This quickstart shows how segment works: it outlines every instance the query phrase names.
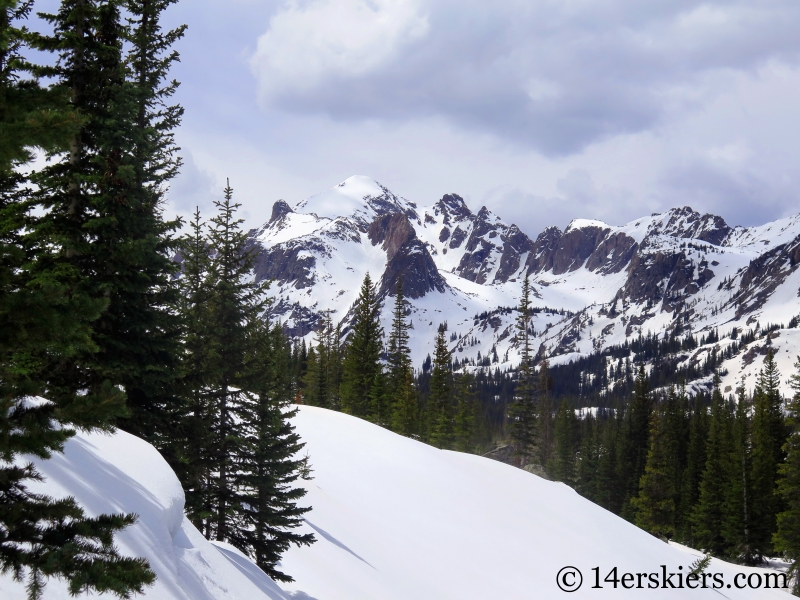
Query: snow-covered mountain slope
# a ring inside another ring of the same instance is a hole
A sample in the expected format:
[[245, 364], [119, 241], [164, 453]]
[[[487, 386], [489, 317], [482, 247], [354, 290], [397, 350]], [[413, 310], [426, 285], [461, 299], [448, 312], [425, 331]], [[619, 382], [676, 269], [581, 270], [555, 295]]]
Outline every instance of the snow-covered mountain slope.
[[249, 235], [258, 250], [257, 278], [273, 280], [273, 316], [284, 320], [290, 333], [312, 340], [326, 311], [346, 326], [362, 280], [367, 272], [378, 282], [385, 299], [384, 324], [388, 327], [391, 302], [398, 277], [402, 276], [413, 326], [411, 345], [418, 366], [431, 349], [437, 325], [446, 321], [456, 359], [480, 365], [489, 355], [492, 365], [511, 367], [518, 362], [513, 326], [522, 278], [530, 274], [537, 313], [533, 324], [540, 354], [559, 360], [589, 353], [647, 333], [666, 335], [718, 331], [721, 336], [768, 323], [787, 323], [800, 313], [800, 214], [755, 228], [730, 228], [720, 216], [700, 214], [685, 206], [616, 226], [593, 220], [576, 219], [563, 231], [551, 226], [533, 239], [484, 208], [473, 214], [461, 197], [450, 193], [428, 207], [408, 201], [367, 177], [351, 177], [331, 190], [289, 206], [285, 201], [276, 202], [269, 222]]
[[[342, 413], [302, 405], [294, 421], [312, 460], [314, 480], [303, 482], [309, 493], [303, 501], [312, 506], [304, 527], [319, 539], [312, 547], [292, 548], [283, 558], [282, 569], [295, 577], [296, 583], [276, 585], [241, 554], [227, 546], [208, 543], [182, 515], [183, 496], [175, 476], [151, 446], [123, 432], [108, 436], [80, 434], [68, 442], [65, 454], [48, 461], [37, 461], [46, 479], [39, 489], [56, 496], [71, 494], [93, 513], [115, 511], [138, 512], [140, 521], [118, 537], [123, 553], [147, 557], [159, 578], [147, 591], [144, 598], [187, 600], [409, 600], [560, 599], [564, 597], [555, 580], [562, 567], [575, 566], [583, 573], [583, 584], [574, 597], [618, 598], [621, 590], [602, 580], [614, 566], [618, 573], [660, 573], [664, 564], [674, 585], [696, 557], [664, 543], [583, 498], [564, 484], [549, 482], [520, 469], [478, 456], [439, 450]], [[713, 589], [647, 589], [647, 577], [636, 598], [720, 598]], [[772, 590], [742, 590], [725, 587], [722, 591], [729, 600], [786, 598], [786, 594]], [[0, 599], [24, 600], [24, 587], [0, 575]], [[708, 572], [719, 573], [725, 586], [743, 569], [716, 560]], [[64, 600], [68, 597], [63, 585], [51, 581], [44, 598]], [[602, 589], [594, 589], [593, 567], [600, 567]]]
[[[92, 517], [104, 513], [137, 513], [138, 521], [115, 537], [119, 550], [125, 555], [146, 557], [157, 576], [155, 584], [146, 590], [145, 598], [153, 600], [288, 600], [291, 596], [283, 592], [273, 581], [235, 550], [228, 547], [218, 548], [208, 542], [184, 516], [184, 495], [177, 477], [157, 451], [144, 441], [124, 432], [117, 432], [112, 435], [80, 433], [68, 441], [64, 452], [46, 461], [34, 460], [46, 480], [28, 486], [33, 490], [55, 497], [73, 496]], [[4, 600], [25, 600], [24, 584], [13, 581], [9, 575], [0, 575], [0, 597]], [[62, 581], [50, 580], [43, 595], [46, 600], [66, 600], [71, 597]]]

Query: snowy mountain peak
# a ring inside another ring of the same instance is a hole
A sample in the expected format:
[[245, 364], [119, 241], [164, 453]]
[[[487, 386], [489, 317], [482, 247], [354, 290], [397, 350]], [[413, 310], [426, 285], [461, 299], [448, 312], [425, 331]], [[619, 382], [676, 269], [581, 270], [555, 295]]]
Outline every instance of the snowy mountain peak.
[[366, 224], [378, 215], [394, 212], [413, 212], [415, 205], [396, 195], [387, 188], [371, 178], [363, 176], [352, 176], [336, 186], [325, 192], [310, 197], [299, 202], [294, 208], [295, 212], [314, 215], [319, 218], [334, 219], [345, 217], [356, 217], [362, 224]]

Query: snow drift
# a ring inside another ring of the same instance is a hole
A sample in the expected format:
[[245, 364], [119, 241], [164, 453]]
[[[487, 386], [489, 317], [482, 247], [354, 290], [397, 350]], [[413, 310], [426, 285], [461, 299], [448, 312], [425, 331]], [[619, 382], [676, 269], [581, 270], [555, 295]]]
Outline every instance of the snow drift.
[[[39, 465], [47, 480], [43, 488], [52, 495], [72, 494], [92, 513], [116, 511], [137, 512], [140, 521], [118, 537], [122, 552], [147, 557], [159, 578], [147, 592], [145, 598], [192, 600], [233, 599], [380, 600], [565, 599], [555, 576], [565, 566], [576, 566], [583, 574], [583, 586], [569, 598], [616, 598], [625, 593], [640, 598], [757, 598], [787, 598], [776, 590], [642, 589], [626, 592], [601, 581], [604, 589], [593, 589], [593, 567], [600, 567], [601, 578], [614, 567], [621, 573], [658, 572], [664, 564], [670, 572], [686, 572], [694, 557], [662, 542], [579, 496], [571, 489], [490, 459], [432, 448], [344, 414], [303, 405], [294, 421], [311, 457], [314, 479], [303, 483], [309, 492], [303, 502], [312, 505], [305, 527], [316, 533], [318, 542], [309, 548], [294, 548], [285, 555], [281, 568], [297, 580], [279, 587], [236, 550], [207, 542], [183, 515], [183, 495], [175, 476], [151, 445], [122, 432], [112, 436], [80, 434], [68, 442], [65, 453]], [[0, 599], [23, 600], [24, 588], [6, 577], [0, 579]], [[722, 574], [726, 585], [740, 569], [715, 561], [708, 571]], [[44, 598], [67, 599], [66, 588], [58, 582], [50, 582]]]

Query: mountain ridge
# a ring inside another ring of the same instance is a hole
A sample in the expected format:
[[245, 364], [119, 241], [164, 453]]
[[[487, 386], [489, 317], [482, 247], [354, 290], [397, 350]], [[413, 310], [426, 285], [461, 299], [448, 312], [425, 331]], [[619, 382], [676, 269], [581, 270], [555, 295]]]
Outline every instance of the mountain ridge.
[[[429, 206], [411, 202], [368, 177], [356, 176], [290, 207], [284, 200], [275, 203], [270, 221], [248, 234], [257, 251], [256, 278], [273, 280], [271, 317], [281, 320], [290, 334], [312, 341], [325, 313], [348, 328], [348, 314], [365, 273], [370, 273], [384, 299], [393, 295], [397, 279], [402, 276], [412, 324], [412, 351], [415, 364], [420, 365], [430, 351], [436, 327], [447, 321], [454, 355], [460, 363], [477, 366], [487, 355], [498, 356], [492, 367], [511, 368], [519, 361], [515, 345], [512, 313], [477, 316], [517, 305], [522, 278], [530, 276], [535, 303], [545, 309], [534, 316], [533, 326], [540, 356], [557, 357], [594, 351], [646, 333], [663, 336], [715, 330], [723, 336], [763, 322], [786, 323], [800, 312], [796, 294], [800, 284], [800, 214], [755, 227], [730, 227], [722, 217], [680, 206], [617, 226], [590, 219], [574, 219], [565, 229], [549, 226], [533, 239], [514, 224], [509, 225], [484, 206], [474, 213], [459, 194], [447, 194]], [[384, 305], [384, 326], [388, 325], [388, 307]]]

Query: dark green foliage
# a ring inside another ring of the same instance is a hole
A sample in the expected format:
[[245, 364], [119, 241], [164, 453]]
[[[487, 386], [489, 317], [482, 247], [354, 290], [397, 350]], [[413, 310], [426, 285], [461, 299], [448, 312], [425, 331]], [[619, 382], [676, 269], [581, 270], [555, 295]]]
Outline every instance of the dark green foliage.
[[452, 356], [447, 344], [444, 325], [440, 325], [437, 332], [430, 383], [430, 391], [427, 408], [429, 425], [429, 440], [431, 444], [439, 448], [452, 448], [454, 431], [453, 412], [453, 378], [451, 366]]
[[547, 471], [555, 480], [564, 482], [570, 485], [574, 485], [577, 473], [576, 472], [577, 467], [576, 460], [580, 441], [579, 437], [579, 424], [574, 410], [566, 400], [562, 400], [556, 415], [554, 426], [554, 450], [553, 455], [547, 466]]
[[[72, 423], [87, 428], [110, 428], [112, 418], [122, 413], [124, 394], [109, 382], [102, 381], [88, 394], [80, 394], [82, 387], [68, 377], [57, 383], [64, 370], [76, 369], [75, 357], [94, 354], [93, 330], [108, 300], [87, 294], [78, 265], [59, 261], [60, 241], [36, 229], [45, 217], [32, 218], [34, 202], [26, 177], [14, 169], [27, 164], [35, 147], [51, 153], [65, 150], [84, 122], [68, 104], [64, 88], [42, 89], [36, 81], [20, 79], [24, 72], [35, 74], [41, 70], [23, 62], [20, 55], [23, 35], [13, 22], [28, 15], [31, 3], [0, 0], [0, 462], [0, 570], [27, 584], [28, 598], [40, 598], [48, 578], [65, 579], [72, 594], [91, 591], [112, 593], [124, 599], [141, 592], [156, 579], [145, 560], [120, 557], [113, 543], [113, 534], [135, 522], [135, 515], [103, 515], [89, 519], [73, 498], [57, 500], [30, 491], [29, 484], [42, 478], [32, 464], [21, 460], [22, 453], [46, 459], [61, 449], [74, 432], [64, 424]], [[53, 399], [53, 403], [28, 399], [45, 393]]]
[[455, 376], [455, 388], [454, 393], [456, 404], [454, 422], [454, 440], [453, 449], [462, 452], [469, 452], [473, 450], [477, 421], [476, 413], [477, 405], [474, 376], [467, 372]]
[[508, 423], [507, 430], [514, 449], [516, 466], [525, 466], [536, 453], [536, 421], [538, 409], [535, 396], [536, 386], [529, 330], [531, 317], [530, 284], [527, 274], [523, 284], [518, 312], [517, 323], [517, 343], [520, 354], [520, 363], [517, 373], [517, 383], [516, 394], [513, 402], [508, 409]]
[[690, 517], [700, 497], [700, 486], [705, 468], [709, 423], [708, 415], [706, 406], [696, 399], [689, 421], [689, 442], [686, 465], [681, 484], [681, 495], [677, 534], [679, 540], [692, 546], [696, 546], [695, 528], [694, 523]]
[[636, 525], [660, 538], [669, 539], [674, 536], [675, 512], [675, 476], [670, 468], [669, 441], [668, 433], [669, 425], [667, 407], [663, 404], [651, 413], [650, 444], [644, 473], [639, 481], [639, 494], [634, 500]]
[[791, 382], [795, 393], [789, 405], [789, 424], [792, 430], [783, 448], [787, 458], [779, 469], [780, 479], [778, 485], [778, 493], [784, 503], [784, 510], [777, 515], [777, 530], [773, 538], [775, 550], [791, 561], [790, 574], [794, 579], [793, 594], [800, 597], [800, 356], [794, 365], [798, 372], [792, 375]]
[[307, 492], [302, 488], [293, 486], [300, 476], [304, 466], [299, 454], [303, 446], [290, 421], [297, 411], [288, 409], [292, 396], [291, 374], [289, 370], [290, 349], [281, 327], [262, 324], [253, 333], [255, 340], [252, 360], [249, 366], [250, 392], [244, 394], [236, 409], [240, 422], [242, 445], [235, 482], [239, 495], [237, 501], [241, 508], [241, 521], [230, 536], [231, 543], [254, 558], [259, 567], [274, 579], [281, 581], [294, 581], [278, 569], [280, 558], [291, 545], [309, 545], [314, 542], [314, 534], [298, 534], [291, 531], [303, 523], [303, 515], [311, 509], [296, 504]]
[[358, 417], [369, 417], [371, 392], [377, 373], [381, 370], [380, 357], [382, 346], [382, 330], [379, 319], [380, 313], [380, 304], [375, 286], [367, 273], [362, 284], [359, 296], [355, 303], [352, 330], [349, 336], [342, 367], [341, 402], [343, 411]]
[[390, 428], [396, 432], [406, 436], [418, 432], [418, 405], [417, 394], [413, 384], [413, 373], [410, 349], [408, 345], [409, 336], [408, 332], [409, 326], [406, 317], [406, 305], [402, 288], [402, 278], [399, 278], [397, 283], [391, 330], [388, 345], [387, 364], [387, 407], [390, 412]]
[[719, 380], [717, 377], [712, 398], [705, 466], [701, 483], [698, 502], [693, 511], [694, 537], [699, 547], [708, 553], [718, 556], [725, 555], [726, 543], [723, 533], [723, 527], [726, 518], [725, 501], [727, 488], [729, 483], [731, 449], [731, 424], [730, 411], [719, 389]]
[[737, 404], [732, 429], [731, 453], [725, 502], [725, 521], [723, 525], [723, 533], [727, 547], [727, 554], [743, 564], [754, 565], [756, 561], [750, 538], [751, 486], [750, 482], [751, 474], [750, 428], [749, 411], [750, 407], [743, 380], [737, 390]]
[[633, 397], [626, 411], [619, 436], [618, 465], [619, 479], [623, 497], [623, 503], [621, 515], [629, 520], [633, 521], [635, 513], [635, 506], [630, 502], [638, 495], [639, 483], [644, 472], [649, 448], [650, 419], [652, 410], [652, 401], [649, 393], [647, 376], [643, 365], [640, 365], [636, 379]]
[[750, 529], [754, 557], [759, 559], [772, 553], [772, 535], [777, 526], [776, 517], [781, 507], [781, 497], [775, 494], [778, 481], [778, 466], [783, 460], [783, 446], [786, 440], [786, 427], [784, 422], [782, 400], [779, 388], [780, 377], [771, 349], [766, 358], [753, 395], [752, 442], [752, 474], [751, 478], [752, 492]]
[[[287, 408], [297, 392], [292, 370], [293, 352], [279, 325], [271, 326], [266, 323], [267, 285], [253, 282], [253, 256], [236, 215], [239, 205], [232, 202], [232, 189], [227, 186], [224, 200], [216, 203], [218, 210], [207, 233], [197, 212], [192, 222], [192, 234], [182, 242], [183, 261], [181, 314], [186, 330], [182, 386], [186, 407], [185, 430], [188, 434], [181, 449], [185, 478], [187, 515], [207, 537], [229, 542], [250, 556], [272, 577], [286, 582], [292, 579], [277, 568], [281, 556], [291, 544], [306, 545], [314, 541], [313, 536], [291, 532], [302, 522], [302, 517], [309, 509], [296, 505], [306, 491], [293, 485], [306, 467], [298, 454], [303, 446], [289, 420], [295, 413]], [[327, 353], [329, 334], [323, 333], [322, 350]]]

